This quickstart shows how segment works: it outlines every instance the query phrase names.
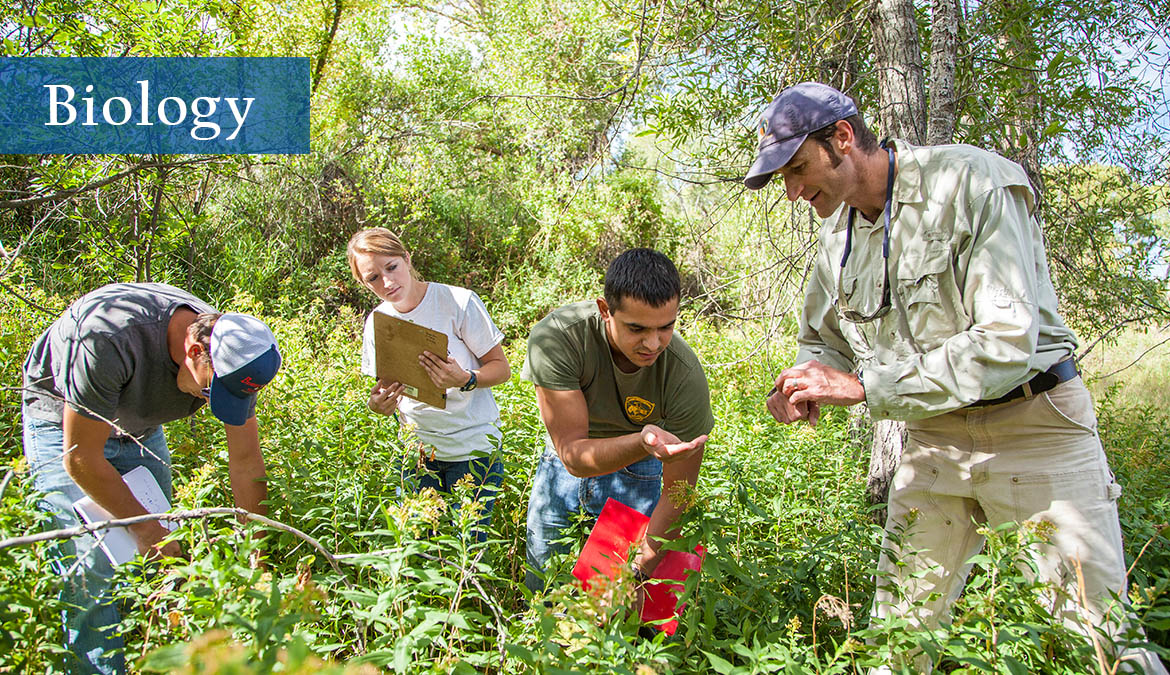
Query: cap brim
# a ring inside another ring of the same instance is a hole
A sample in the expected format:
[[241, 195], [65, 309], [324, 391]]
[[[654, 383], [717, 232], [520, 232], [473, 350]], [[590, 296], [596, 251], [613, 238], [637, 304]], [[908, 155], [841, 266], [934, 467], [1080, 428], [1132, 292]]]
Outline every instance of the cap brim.
[[745, 177], [743, 182], [748, 189], [757, 190], [765, 186], [770, 180], [775, 172], [789, 162], [806, 138], [808, 134], [802, 134], [771, 144], [760, 151], [756, 160]]
[[234, 426], [243, 426], [251, 416], [256, 398], [255, 394], [244, 397], [235, 396], [222, 382], [218, 376], [213, 378], [210, 389], [209, 406], [212, 414], [223, 423]]

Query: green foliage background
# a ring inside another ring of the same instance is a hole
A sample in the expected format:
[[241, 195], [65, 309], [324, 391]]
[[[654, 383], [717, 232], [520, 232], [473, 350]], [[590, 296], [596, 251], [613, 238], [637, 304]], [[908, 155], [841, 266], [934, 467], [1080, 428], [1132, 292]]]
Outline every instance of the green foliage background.
[[[184, 524], [179, 533], [191, 562], [127, 570], [125, 628], [136, 669], [243, 672], [385, 669], [403, 672], [855, 672], [920, 647], [947, 671], [1084, 673], [1099, 667], [1088, 643], [1056, 624], [1021, 571], [1040, 536], [1033, 529], [990, 531], [987, 553], [955, 613], [963, 622], [935, 635], [866, 621], [880, 536], [863, 495], [869, 435], [865, 422], [832, 410], [817, 429], [777, 427], [761, 403], [771, 380], [794, 356], [793, 329], [816, 226], [807, 208], [788, 206], [778, 188], [747, 195], [737, 181], [754, 154], [754, 115], [780, 85], [837, 72], [829, 66], [848, 61], [865, 74], [869, 35], [861, 9], [834, 2], [716, 3], [508, 0], [426, 5], [372, 0], [317, 2], [48, 2], [0, 6], [4, 56], [223, 55], [307, 56], [313, 65], [312, 154], [291, 157], [7, 156], [0, 161], [0, 457], [10, 470], [0, 493], [0, 538], [42, 529], [20, 442], [20, 366], [31, 342], [73, 298], [106, 282], [155, 280], [182, 286], [222, 307], [257, 313], [275, 328], [286, 361], [281, 374], [259, 407], [274, 518], [302, 530], [340, 558], [332, 564], [294, 535], [272, 531], [256, 540], [229, 519]], [[680, 548], [702, 542], [710, 552], [678, 636], [639, 637], [636, 621], [563, 587], [535, 601], [522, 590], [524, 509], [542, 432], [531, 387], [517, 378], [494, 389], [505, 426], [501, 452], [508, 470], [486, 545], [466, 543], [475, 507], [453, 510], [402, 483], [408, 447], [395, 423], [368, 413], [358, 366], [360, 321], [375, 302], [351, 280], [342, 249], [352, 231], [381, 224], [401, 233], [424, 277], [476, 289], [507, 336], [506, 349], [517, 372], [529, 326], [555, 306], [599, 295], [602, 270], [617, 251], [651, 245], [677, 261], [685, 281], [682, 333], [708, 367], [717, 422]], [[958, 139], [1011, 153], [1026, 135], [1020, 128], [1022, 72], [1044, 72], [1032, 133], [1043, 149], [1047, 235], [1064, 311], [1088, 345], [1115, 339], [1121, 326], [1166, 323], [1167, 212], [1165, 134], [1138, 124], [1160, 111], [1156, 92], [1137, 74], [1139, 56], [1159, 40], [1165, 3], [1028, 1], [967, 6]], [[1159, 645], [1170, 645], [1170, 561], [1166, 410], [1113, 400], [1101, 397], [1102, 436], [1124, 491], [1120, 505], [1140, 622]], [[39, 546], [0, 549], [0, 670], [40, 672], [60, 666], [57, 587]], [[179, 508], [230, 504], [222, 429], [206, 414], [169, 426]], [[864, 75], [850, 89], [866, 105], [876, 84]]]

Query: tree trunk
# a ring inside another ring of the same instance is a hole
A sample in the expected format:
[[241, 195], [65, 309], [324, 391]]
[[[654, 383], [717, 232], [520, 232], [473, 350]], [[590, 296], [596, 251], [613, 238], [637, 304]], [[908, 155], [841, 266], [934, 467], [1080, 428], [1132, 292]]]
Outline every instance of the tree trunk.
[[[867, 480], [867, 500], [870, 505], [886, 504], [893, 476], [900, 463], [906, 435], [904, 423], [891, 420], [881, 420], [874, 423], [873, 434]], [[884, 506], [872, 512], [872, 519], [879, 524], [885, 524], [888, 509]]]
[[920, 145], [926, 137], [926, 112], [922, 57], [918, 29], [912, 0], [877, 0], [870, 16], [873, 35], [874, 57], [880, 102], [877, 119], [883, 135], [902, 138]]
[[929, 113], [927, 143], [932, 145], [952, 143], [954, 137], [956, 120], [955, 74], [958, 48], [959, 10], [956, 0], [933, 0], [931, 28], [932, 44], [931, 51]]
[[[1018, 104], [1010, 109], [1007, 132], [998, 151], [1006, 157], [1022, 165], [1037, 192], [1038, 196], [1042, 196], [1044, 187], [1039, 158], [1041, 141], [1045, 122], [1039, 91], [1039, 54], [1032, 28], [1023, 25], [1022, 30], [1008, 32], [1000, 39], [1005, 61], [1013, 66], [1019, 77], [1018, 90], [1013, 98]], [[1029, 0], [1006, 0], [1002, 5], [1002, 10], [1006, 16], [1027, 15], [1032, 4]], [[1026, 4], [1021, 11], [1019, 4]]]
[[[916, 144], [923, 143], [927, 138], [926, 98], [920, 38], [912, 0], [878, 0], [870, 16], [881, 105], [876, 117], [884, 135], [902, 138]], [[958, 6], [955, 0], [935, 0], [934, 19], [949, 22], [934, 39], [932, 50], [932, 68], [941, 66], [941, 70], [932, 81], [932, 90], [938, 86], [936, 105], [941, 114], [950, 116], [939, 121], [938, 134], [946, 130], [947, 140], [953, 135], [955, 106], [953, 88], [958, 26]], [[871, 504], [886, 504], [893, 475], [900, 462], [905, 435], [905, 423], [888, 420], [875, 421], [868, 471], [867, 496]], [[884, 508], [874, 512], [874, 519], [884, 524], [886, 513]]]

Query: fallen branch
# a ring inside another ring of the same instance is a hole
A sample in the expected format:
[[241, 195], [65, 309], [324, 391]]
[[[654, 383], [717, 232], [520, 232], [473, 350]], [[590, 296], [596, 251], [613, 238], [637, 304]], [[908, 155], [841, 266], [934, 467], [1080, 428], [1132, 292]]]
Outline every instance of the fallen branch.
[[53, 540], [67, 539], [92, 533], [113, 527], [122, 527], [150, 521], [180, 521], [200, 519], [212, 517], [235, 516], [243, 520], [250, 520], [293, 535], [305, 541], [323, 556], [338, 574], [343, 574], [336, 557], [316, 539], [296, 528], [276, 520], [236, 507], [208, 507], [192, 510], [147, 514], [124, 518], [107, 520], [70, 528], [65, 528], [0, 540], [0, 550], [12, 547]]

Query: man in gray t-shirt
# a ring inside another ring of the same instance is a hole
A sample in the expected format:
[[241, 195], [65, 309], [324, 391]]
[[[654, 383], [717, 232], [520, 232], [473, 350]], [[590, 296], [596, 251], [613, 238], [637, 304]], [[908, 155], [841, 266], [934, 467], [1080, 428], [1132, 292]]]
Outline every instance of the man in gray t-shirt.
[[[265, 513], [265, 471], [254, 412], [256, 392], [275, 376], [281, 361], [273, 334], [263, 322], [244, 314], [218, 314], [211, 306], [185, 291], [163, 284], [114, 284], [97, 289], [74, 302], [33, 344], [24, 365], [24, 448], [37, 490], [45, 494], [40, 504], [64, 528], [78, 525], [72, 504], [86, 495], [117, 519], [148, 513], [120, 477], [139, 466], [149, 470], [169, 500], [172, 492], [169, 450], [160, 425], [192, 415], [208, 401], [213, 415], [224, 423], [229, 457], [231, 485], [236, 505], [252, 512]], [[79, 537], [53, 550], [53, 565], [65, 579], [64, 599], [75, 607], [65, 615], [66, 640], [79, 663], [70, 664], [70, 672], [123, 672], [122, 640], [115, 630], [120, 615], [105, 596], [114, 570], [92, 536]], [[168, 532], [157, 520], [128, 527], [142, 554], [179, 555], [178, 543], [160, 543]]]

